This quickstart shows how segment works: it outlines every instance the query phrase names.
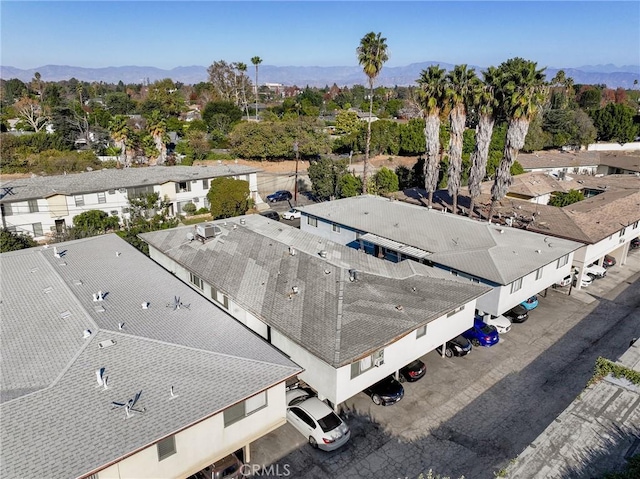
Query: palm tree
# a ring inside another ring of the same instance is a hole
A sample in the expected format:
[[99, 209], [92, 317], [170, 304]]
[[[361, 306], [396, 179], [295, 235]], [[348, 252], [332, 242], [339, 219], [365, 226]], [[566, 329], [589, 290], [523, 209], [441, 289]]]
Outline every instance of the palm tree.
[[122, 163], [128, 166], [127, 149], [127, 145], [130, 135], [130, 131], [127, 122], [127, 117], [123, 115], [115, 115], [109, 123], [109, 129], [111, 136], [115, 143], [120, 149], [120, 154], [123, 156]]
[[437, 187], [439, 174], [440, 152], [440, 142], [439, 138], [440, 128], [440, 114], [443, 104], [445, 96], [445, 78], [446, 70], [440, 68], [439, 65], [430, 65], [427, 70], [423, 70], [420, 77], [417, 81], [420, 87], [419, 93], [425, 118], [426, 159], [424, 168], [425, 188], [428, 194], [428, 201], [429, 207], [432, 203], [433, 197], [433, 193]]
[[361, 40], [359, 46], [356, 50], [358, 57], [359, 65], [363, 67], [363, 71], [367, 75], [369, 84], [369, 115], [367, 129], [362, 188], [363, 194], [367, 193], [367, 182], [369, 155], [371, 136], [371, 124], [373, 105], [373, 95], [374, 83], [381, 70], [384, 63], [388, 60], [386, 38], [381, 37], [381, 33], [368, 32]]
[[472, 165], [468, 183], [470, 198], [469, 216], [472, 217], [474, 213], [474, 206], [475, 200], [481, 195], [481, 184], [485, 177], [489, 151], [495, 120], [495, 115], [497, 107], [495, 92], [495, 86], [497, 82], [497, 71], [495, 67], [490, 67], [483, 73], [484, 81], [482, 82], [476, 81], [472, 92], [473, 97], [472, 104], [478, 115], [478, 122], [476, 127], [475, 144], [474, 150], [471, 156], [471, 161]]
[[156, 162], [158, 164], [163, 164], [166, 156], [166, 146], [165, 142], [167, 134], [166, 131], [166, 122], [159, 110], [154, 110], [151, 114], [148, 120], [147, 128], [154, 141], [155, 147], [157, 149], [158, 155]]
[[258, 82], [258, 68], [259, 64], [261, 64], [263, 60], [258, 56], [255, 56], [250, 59], [252, 63], [255, 67], [255, 106], [256, 122], [258, 119], [258, 91], [259, 87]]
[[510, 169], [517, 157], [518, 151], [523, 147], [530, 123], [545, 100], [547, 92], [544, 69], [536, 70], [537, 63], [516, 57], [501, 64], [498, 68], [500, 83], [498, 91], [500, 103], [507, 119], [507, 132], [503, 157], [496, 171], [494, 182], [491, 190], [492, 200], [488, 218], [490, 222], [496, 203], [505, 197], [512, 180]]
[[453, 213], [457, 214], [458, 193], [460, 188], [462, 169], [462, 159], [463, 137], [466, 121], [466, 115], [467, 111], [466, 106], [470, 99], [470, 95], [473, 83], [476, 77], [474, 69], [467, 69], [467, 65], [456, 65], [452, 71], [446, 76], [447, 86], [445, 94], [450, 107], [450, 130], [448, 179], [447, 184], [449, 193], [452, 198]]
[[240, 62], [235, 64], [238, 71], [240, 72], [241, 78], [242, 99], [243, 111], [245, 111], [247, 116], [247, 121], [249, 117], [248, 105], [246, 97], [245, 82], [246, 73], [247, 69], [247, 64]]

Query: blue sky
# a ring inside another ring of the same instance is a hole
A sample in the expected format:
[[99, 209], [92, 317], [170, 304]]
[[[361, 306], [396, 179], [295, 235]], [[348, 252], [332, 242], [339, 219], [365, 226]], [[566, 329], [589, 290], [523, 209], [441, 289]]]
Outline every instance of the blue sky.
[[355, 50], [362, 36], [370, 31], [382, 32], [389, 46], [389, 66], [401, 66], [424, 61], [437, 61], [454, 64], [465, 63], [486, 67], [516, 56], [535, 61], [541, 66], [568, 68], [591, 64], [640, 65], [640, 2], [553, 2], [483, 1], [461, 2], [318, 1], [279, 2], [275, 1], [206, 1], [184, 2], [162, 1], [103, 1], [39, 2], [2, 0], [0, 5], [1, 23], [1, 65], [27, 69], [49, 64], [94, 67], [135, 65], [165, 68], [194, 65], [207, 66], [217, 60], [242, 61], [251, 66], [250, 58], [257, 55], [263, 59], [263, 65], [292, 66], [357, 66]]

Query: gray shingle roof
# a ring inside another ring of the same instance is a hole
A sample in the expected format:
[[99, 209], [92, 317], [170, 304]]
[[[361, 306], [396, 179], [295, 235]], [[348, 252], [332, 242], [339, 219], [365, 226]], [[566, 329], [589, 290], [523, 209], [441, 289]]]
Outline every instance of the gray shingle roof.
[[[395, 340], [401, 336], [484, 294], [490, 288], [467, 282], [444, 280], [442, 272], [414, 262], [391, 263], [257, 215], [243, 216], [244, 226], [238, 218], [216, 222], [224, 233], [204, 243], [189, 241], [186, 236], [193, 228], [181, 228], [142, 234], [142, 239], [230, 297], [243, 308], [334, 367], [340, 367]], [[350, 269], [359, 271], [359, 281], [350, 281]], [[326, 259], [320, 256], [319, 251], [327, 251]], [[291, 294], [294, 286], [298, 288], [298, 294]], [[289, 246], [294, 247], [295, 255], [290, 254]]]
[[[114, 234], [56, 245], [62, 258], [55, 258], [53, 248], [35, 248], [0, 255], [2, 269], [0, 314], [2, 318], [1, 433], [2, 462], [0, 472], [1, 477], [78, 477], [157, 441], [298, 373], [301, 369], [263, 340]], [[112, 401], [126, 401], [142, 390], [140, 405], [147, 411], [125, 420], [124, 410], [111, 408]], [[95, 371], [104, 366], [109, 388], [97, 387]], [[104, 301], [94, 303], [92, 295], [100, 290], [106, 293]], [[180, 298], [183, 308], [173, 310], [175, 296]], [[110, 339], [115, 345], [100, 349], [99, 343]], [[82, 337], [85, 328], [93, 332], [89, 339]], [[171, 385], [178, 397], [170, 401]], [[142, 302], [150, 302], [149, 309], [142, 309]]]
[[43, 176], [36, 176], [29, 178], [14, 179], [0, 182], [0, 188], [13, 188], [13, 194], [7, 195], [0, 199], [0, 203], [42, 198], [58, 194], [71, 195], [104, 191], [112, 189], [125, 188], [163, 184], [170, 181], [185, 181], [247, 174], [259, 171], [258, 169], [236, 164], [220, 164], [222, 165], [193, 167], [187, 166], [160, 166], [118, 169], [106, 169], [65, 175]]
[[544, 236], [536, 233], [479, 222], [465, 217], [443, 213], [423, 207], [369, 195], [299, 207], [303, 213], [341, 224], [360, 231], [371, 233], [433, 253], [427, 258], [432, 262], [500, 284], [507, 284], [579, 248], [579, 243], [555, 238], [550, 247]]

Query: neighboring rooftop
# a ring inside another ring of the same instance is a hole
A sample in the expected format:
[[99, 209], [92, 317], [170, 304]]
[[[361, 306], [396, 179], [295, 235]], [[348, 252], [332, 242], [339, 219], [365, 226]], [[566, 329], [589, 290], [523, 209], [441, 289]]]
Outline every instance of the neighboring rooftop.
[[[78, 477], [117, 461], [300, 372], [301, 368], [206, 299], [115, 235], [107, 235], [55, 245], [57, 249], [38, 247], [0, 255], [2, 271], [0, 313], [2, 320], [1, 396], [0, 413], [2, 417], [0, 477]], [[147, 411], [126, 420], [124, 409], [112, 409], [112, 402], [126, 402], [141, 391], [139, 406]], [[103, 367], [109, 389], [99, 386], [95, 372]], [[99, 290], [103, 293], [103, 301], [93, 301]], [[172, 385], [178, 398], [169, 401]], [[92, 333], [85, 338], [85, 329]]]
[[[577, 398], [520, 455], [507, 469], [506, 477], [523, 479], [543, 477], [548, 478], [581, 477], [602, 477], [607, 473], [613, 472], [628, 458], [640, 453], [640, 388], [626, 380], [607, 377], [594, 385], [589, 387]], [[640, 340], [636, 342], [617, 362], [640, 373]]]
[[0, 198], [0, 203], [7, 202], [24, 201], [29, 199], [46, 198], [53, 195], [73, 195], [122, 188], [128, 188], [163, 184], [171, 181], [178, 182], [227, 176], [244, 175], [257, 172], [259, 169], [237, 164], [221, 164], [214, 166], [159, 166], [116, 169], [105, 169], [64, 175], [42, 176], [34, 176], [30, 178], [23, 178], [0, 182], [0, 189], [12, 188], [12, 193]]
[[434, 210], [420, 206], [369, 195], [305, 206], [299, 208], [304, 213], [344, 225], [355, 230], [369, 233], [428, 252], [428, 260], [499, 284], [505, 285], [538, 269], [579, 248], [580, 244], [559, 239], [551, 241], [541, 235], [513, 228], [508, 228]]
[[143, 240], [228, 296], [241, 307], [334, 367], [341, 367], [388, 344], [489, 291], [488, 287], [468, 282], [451, 281], [452, 277], [427, 266], [413, 262], [391, 263], [258, 215], [249, 215], [216, 222], [223, 233], [202, 243], [186, 237], [195, 230], [190, 227], [158, 231], [140, 235]]
[[547, 169], [552, 168], [571, 168], [593, 166], [599, 165], [601, 153], [596, 151], [572, 151], [550, 150], [545, 150], [527, 154], [522, 152], [518, 155], [517, 160], [525, 170], [543, 168]]
[[600, 164], [615, 168], [628, 171], [640, 172], [640, 151], [630, 151], [631, 152], [608, 153], [601, 153], [600, 160]]

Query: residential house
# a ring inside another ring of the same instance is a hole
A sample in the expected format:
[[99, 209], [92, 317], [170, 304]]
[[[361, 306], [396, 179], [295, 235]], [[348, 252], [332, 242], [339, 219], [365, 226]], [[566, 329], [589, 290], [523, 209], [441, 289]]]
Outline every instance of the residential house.
[[560, 280], [570, 272], [574, 251], [580, 247], [579, 242], [557, 239], [551, 241], [543, 235], [473, 220], [465, 217], [449, 214], [424, 207], [370, 195], [356, 197], [299, 207], [302, 214], [301, 229], [317, 236], [341, 243], [393, 262], [401, 262], [407, 259], [429, 265], [474, 283], [489, 285], [493, 290], [477, 300], [478, 309], [494, 315], [499, 315]]
[[89, 210], [100, 210], [124, 220], [129, 217], [129, 199], [150, 193], [157, 193], [169, 202], [171, 215], [182, 214], [184, 205], [192, 202], [199, 208], [208, 206], [207, 196], [212, 178], [227, 177], [249, 181], [250, 197], [257, 202], [261, 201], [257, 191], [257, 169], [241, 165], [221, 163], [211, 167], [189, 167], [185, 166], [108, 169], [73, 174], [15, 179], [0, 182], [0, 210], [3, 228], [32, 235], [36, 240], [43, 240], [53, 232], [62, 232], [67, 227], [72, 226], [74, 216]]
[[584, 151], [545, 150], [528, 154], [524, 153], [519, 154], [517, 160], [527, 172], [536, 172], [553, 173], [559, 177], [562, 174], [570, 175], [587, 174], [596, 174], [600, 161], [600, 152]]
[[[586, 199], [562, 208], [523, 201], [513, 197], [507, 197], [495, 204], [492, 221], [552, 237], [578, 242], [582, 245], [573, 255], [573, 264], [578, 270], [579, 279], [584, 275], [584, 267], [593, 263], [601, 264], [605, 254], [615, 257], [618, 267], [623, 266], [626, 262], [632, 239], [640, 236], [640, 180], [634, 175], [612, 175], [603, 177], [582, 176], [580, 183]], [[478, 200], [479, 205], [484, 205], [482, 209], [486, 212], [491, 199], [489, 193], [483, 193]], [[580, 279], [575, 283], [580, 288]]]
[[640, 151], [634, 151], [630, 152], [620, 152], [616, 153], [612, 152], [600, 153], [600, 164], [597, 170], [597, 174], [607, 175], [622, 174], [630, 174], [640, 176]]
[[295, 377], [302, 369], [263, 340], [114, 234], [57, 244], [55, 248], [40, 247], [0, 254], [2, 297], [2, 347], [0, 385], [0, 477], [9, 478], [60, 477], [102, 479], [187, 477], [234, 452], [249, 462], [251, 442], [286, 423], [285, 383]]
[[149, 256], [205, 297], [210, 298], [240, 322], [260, 335], [305, 369], [299, 377], [335, 406], [439, 346], [472, 326], [477, 299], [490, 289], [486, 286], [460, 281], [446, 273], [412, 262], [393, 264], [259, 215], [249, 215], [194, 226], [146, 233], [139, 236], [149, 245]]

